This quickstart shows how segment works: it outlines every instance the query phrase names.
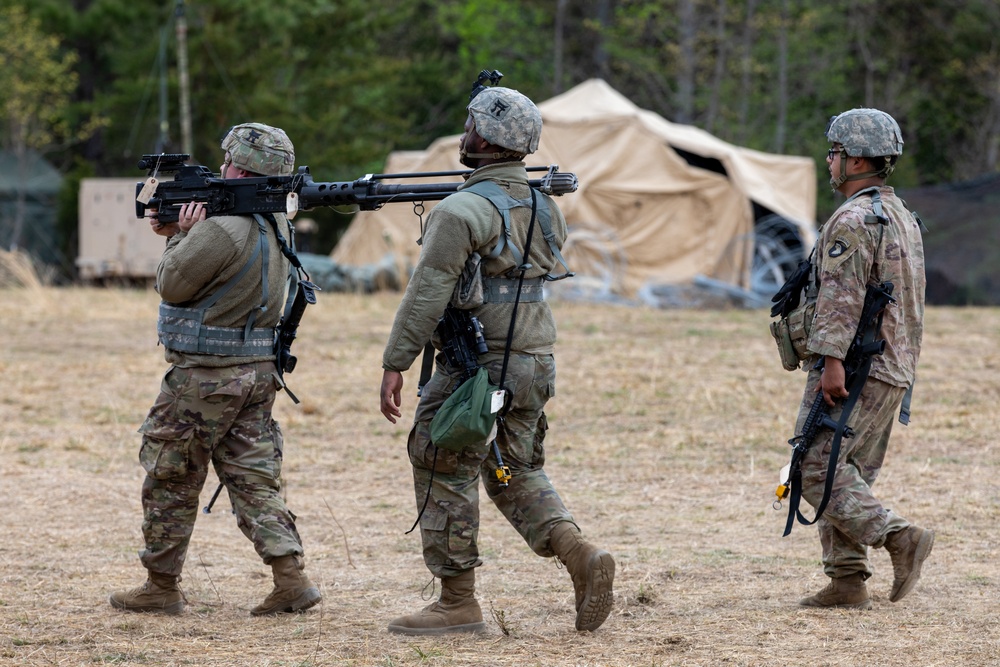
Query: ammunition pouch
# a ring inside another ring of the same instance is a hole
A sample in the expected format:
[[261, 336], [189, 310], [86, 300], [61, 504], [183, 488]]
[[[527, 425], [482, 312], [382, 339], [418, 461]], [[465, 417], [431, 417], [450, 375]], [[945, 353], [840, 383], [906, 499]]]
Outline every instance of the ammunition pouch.
[[770, 324], [770, 332], [776, 343], [783, 368], [789, 371], [797, 370], [800, 366], [802, 361], [812, 356], [807, 347], [809, 335], [815, 310], [815, 302], [810, 301], [789, 313], [787, 317], [783, 317]]

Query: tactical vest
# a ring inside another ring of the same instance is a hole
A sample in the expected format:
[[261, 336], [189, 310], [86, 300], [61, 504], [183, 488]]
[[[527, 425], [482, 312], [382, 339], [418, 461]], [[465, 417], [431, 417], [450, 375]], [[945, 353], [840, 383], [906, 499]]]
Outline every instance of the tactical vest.
[[[164, 302], [160, 304], [157, 331], [159, 340], [166, 348], [177, 352], [225, 356], [267, 356], [273, 354], [275, 339], [275, 327], [257, 328], [252, 327], [258, 315], [266, 311], [268, 299], [269, 247], [267, 240], [265, 221], [261, 215], [255, 213], [254, 218], [258, 226], [257, 242], [252, 254], [240, 271], [215, 292], [193, 306], [181, 307]], [[262, 257], [261, 279], [262, 291], [260, 305], [250, 312], [245, 327], [223, 327], [206, 325], [204, 321], [207, 311], [245, 277], [258, 257]]]
[[[501, 215], [503, 224], [497, 245], [490, 252], [485, 258], [497, 259], [504, 248], [509, 246], [516, 265], [506, 276], [482, 276], [483, 303], [514, 302], [517, 295], [519, 278], [509, 275], [520, 269], [524, 262], [523, 254], [511, 241], [511, 210], [520, 207], [532, 208], [532, 198], [516, 199], [494, 181], [484, 180], [461, 190], [476, 194], [488, 200]], [[544, 300], [543, 285], [545, 281], [554, 281], [573, 276], [556, 243], [551, 221], [551, 214], [549, 206], [550, 198], [542, 193], [537, 193], [542, 205], [536, 207], [536, 220], [553, 256], [566, 271], [562, 274], [554, 276], [550, 273], [534, 279], [523, 281], [520, 292], [520, 302], [535, 302]]]

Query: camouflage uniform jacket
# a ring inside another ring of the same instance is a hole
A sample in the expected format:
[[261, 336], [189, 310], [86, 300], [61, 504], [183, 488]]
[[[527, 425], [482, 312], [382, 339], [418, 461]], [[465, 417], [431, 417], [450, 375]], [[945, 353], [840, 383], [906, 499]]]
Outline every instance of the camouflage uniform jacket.
[[[252, 254], [258, 239], [259, 227], [253, 218], [244, 216], [216, 216], [197, 223], [187, 233], [181, 232], [170, 238], [157, 270], [156, 289], [165, 302], [179, 306], [193, 306], [219, 289], [244, 266]], [[258, 258], [240, 281], [205, 314], [205, 324], [223, 327], [244, 327], [252, 311], [262, 303], [261, 258]], [[283, 310], [289, 263], [282, 253], [270, 224], [266, 224], [269, 262], [266, 310], [257, 314], [253, 328], [276, 327]], [[168, 362], [179, 367], [224, 367], [272, 359], [274, 355], [248, 356], [225, 356], [182, 353], [167, 349], [164, 354]], [[276, 214], [279, 230], [288, 226], [284, 215]]]
[[808, 342], [808, 350], [815, 354], [843, 359], [856, 330], [863, 304], [867, 285], [888, 281], [893, 283], [895, 303], [886, 308], [881, 334], [887, 342], [885, 354], [874, 357], [870, 376], [895, 386], [908, 386], [913, 382], [922, 340], [925, 290], [924, 254], [919, 223], [889, 186], [882, 186], [879, 190], [884, 215], [889, 221], [884, 225], [865, 221], [866, 216], [873, 216], [872, 189], [862, 190], [844, 202], [820, 230], [815, 252], [813, 280], [819, 284], [816, 308]]
[[[423, 238], [420, 257], [398, 310], [383, 356], [383, 369], [402, 372], [408, 369], [432, 335], [471, 253], [478, 252], [483, 256], [482, 276], [502, 276], [517, 266], [509, 247], [505, 247], [495, 260], [486, 257], [497, 244], [502, 230], [502, 216], [486, 198], [460, 190], [480, 181], [494, 180], [516, 198], [521, 199], [531, 196], [524, 162], [489, 164], [475, 170], [466, 183], [432, 209]], [[531, 354], [551, 354], [556, 340], [556, 327], [548, 303], [544, 301], [519, 303], [511, 351]], [[471, 311], [481, 322], [490, 353], [503, 354], [514, 303], [486, 303]], [[532, 239], [531, 257], [524, 259], [533, 266], [525, 275], [526, 280], [546, 275], [557, 265], [536, 221]], [[511, 211], [511, 242], [523, 252], [531, 215], [530, 208], [520, 207]], [[561, 247], [567, 235], [566, 221], [552, 200], [540, 196], [537, 201], [540, 207], [550, 201], [551, 223], [557, 247]], [[490, 354], [479, 359], [485, 363]]]

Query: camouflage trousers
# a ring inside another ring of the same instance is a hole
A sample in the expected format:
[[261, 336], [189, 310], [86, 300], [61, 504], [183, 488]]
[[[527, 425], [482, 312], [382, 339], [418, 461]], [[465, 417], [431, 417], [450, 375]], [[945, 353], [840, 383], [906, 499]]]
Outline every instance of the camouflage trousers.
[[[857, 433], [853, 438], [841, 440], [840, 449], [831, 496], [823, 515], [817, 523], [823, 552], [824, 572], [833, 579], [860, 572], [866, 580], [872, 573], [868, 558], [868, 546], [882, 547], [888, 534], [908, 526], [909, 522], [883, 505], [873, 494], [872, 487], [882, 467], [895, 418], [906, 390], [869, 377], [847, 423]], [[802, 461], [802, 497], [815, 509], [822, 499], [833, 438], [832, 430], [824, 429], [817, 437]], [[821, 371], [813, 370], [809, 373], [796, 426], [798, 434], [815, 399]], [[839, 407], [831, 411], [831, 417], [839, 419], [841, 412]]]
[[[548, 424], [543, 409], [548, 399], [554, 395], [555, 364], [553, 355], [510, 355], [505, 383], [510, 392], [507, 415], [497, 421], [497, 445], [512, 477], [507, 488], [501, 487], [495, 474], [496, 460], [492, 448], [486, 443], [457, 452], [435, 447], [430, 441], [430, 421], [443, 402], [458, 387], [458, 376], [438, 359], [435, 372], [423, 391], [408, 440], [408, 453], [413, 469], [416, 503], [419, 510], [430, 495], [420, 520], [424, 560], [429, 570], [437, 577], [451, 577], [481, 565], [478, 546], [479, 512], [479, 483], [481, 477], [488, 496], [534, 552], [543, 557], [553, 556], [549, 541], [550, 530], [560, 521], [574, 521], [543, 470], [545, 456], [543, 444]], [[499, 383], [503, 358], [491, 360], [486, 357], [480, 359], [488, 370], [493, 384]]]
[[139, 431], [143, 435], [139, 458], [147, 475], [142, 488], [144, 550], [140, 551], [140, 560], [149, 571], [177, 576], [181, 572], [199, 508], [199, 497], [211, 464], [227, 490], [240, 530], [249, 538], [266, 564], [280, 556], [304, 554], [293, 516], [279, 493], [283, 444], [281, 430], [271, 414], [278, 382], [274, 362], [261, 362], [221, 368], [170, 368], [163, 378], [160, 393]]

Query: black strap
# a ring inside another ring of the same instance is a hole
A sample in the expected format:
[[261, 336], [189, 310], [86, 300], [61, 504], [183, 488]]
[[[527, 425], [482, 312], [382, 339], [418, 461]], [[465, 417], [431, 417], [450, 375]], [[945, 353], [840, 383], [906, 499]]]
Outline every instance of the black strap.
[[[523, 263], [518, 267], [519, 273], [517, 289], [505, 346], [504, 356], [499, 384], [501, 389], [505, 389], [504, 385], [515, 326], [517, 309], [519, 304], [525, 273], [531, 265], [527, 262], [531, 251], [531, 243], [536, 217], [537, 201], [534, 187], [531, 191], [532, 204], [530, 221], [526, 239]], [[507, 403], [501, 410], [501, 416], [505, 414]]]
[[905, 426], [909, 424], [911, 411], [911, 403], [916, 377], [908, 387], [901, 402], [898, 421]]
[[438, 449], [435, 444], [430, 477], [425, 498], [414, 524], [403, 534], [408, 534], [414, 530], [419, 523], [424, 513], [430, 498], [436, 465]]
[[[536, 215], [536, 193], [532, 187], [531, 191], [532, 201], [532, 209], [525, 247], [524, 260], [518, 268], [520, 272], [519, 281], [506, 342], [499, 386], [503, 389], [503, 384], [505, 380], [520, 294], [525, 272], [531, 266], [527, 263]], [[425, 346], [420, 379], [418, 385], [418, 397], [423, 387], [430, 378], [433, 360], [433, 346], [428, 342]], [[415, 522], [405, 534], [412, 532], [420, 522], [429, 501], [432, 489], [438, 449], [435, 444], [430, 478], [424, 500]], [[506, 469], [495, 438], [492, 447], [500, 469]], [[506, 409], [505, 405], [497, 419], [501, 419]]]
[[417, 397], [422, 396], [423, 389], [432, 377], [434, 364], [435, 348], [429, 340], [424, 347], [421, 366], [421, 370], [418, 382]]
[[[868, 355], [858, 372], [854, 375], [849, 395], [843, 405], [839, 421], [834, 421], [829, 416], [824, 415], [822, 424], [834, 430], [834, 436], [829, 457], [823, 496], [813, 519], [809, 522], [799, 510], [802, 489], [801, 474], [801, 458], [805, 456], [805, 451], [796, 450], [797, 460], [792, 462], [789, 473], [789, 511], [783, 536], [790, 534], [796, 518], [802, 525], [813, 525], [820, 519], [831, 497], [839, 456], [841, 442], [844, 437], [854, 437], [854, 432], [846, 425], [867, 381], [874, 355]], [[873, 342], [881, 330], [884, 316], [884, 308], [876, 319], [876, 323], [865, 332], [864, 339], [865, 343]], [[816, 403], [824, 400], [821, 391]]]
[[[856, 382], [843, 406], [840, 419], [834, 423], [831, 418], [828, 424], [835, 434], [831, 446], [823, 495], [814, 517], [811, 521], [806, 519], [799, 509], [802, 491], [801, 472], [801, 457], [790, 470], [789, 481], [789, 511], [783, 536], [790, 534], [796, 517], [801, 525], [813, 525], [821, 518], [831, 497], [839, 456], [840, 447], [843, 437], [853, 437], [853, 433], [846, 424], [860, 396], [871, 365], [871, 357], [868, 358], [857, 383]], [[823, 401], [823, 396], [821, 392], [816, 400]]]

